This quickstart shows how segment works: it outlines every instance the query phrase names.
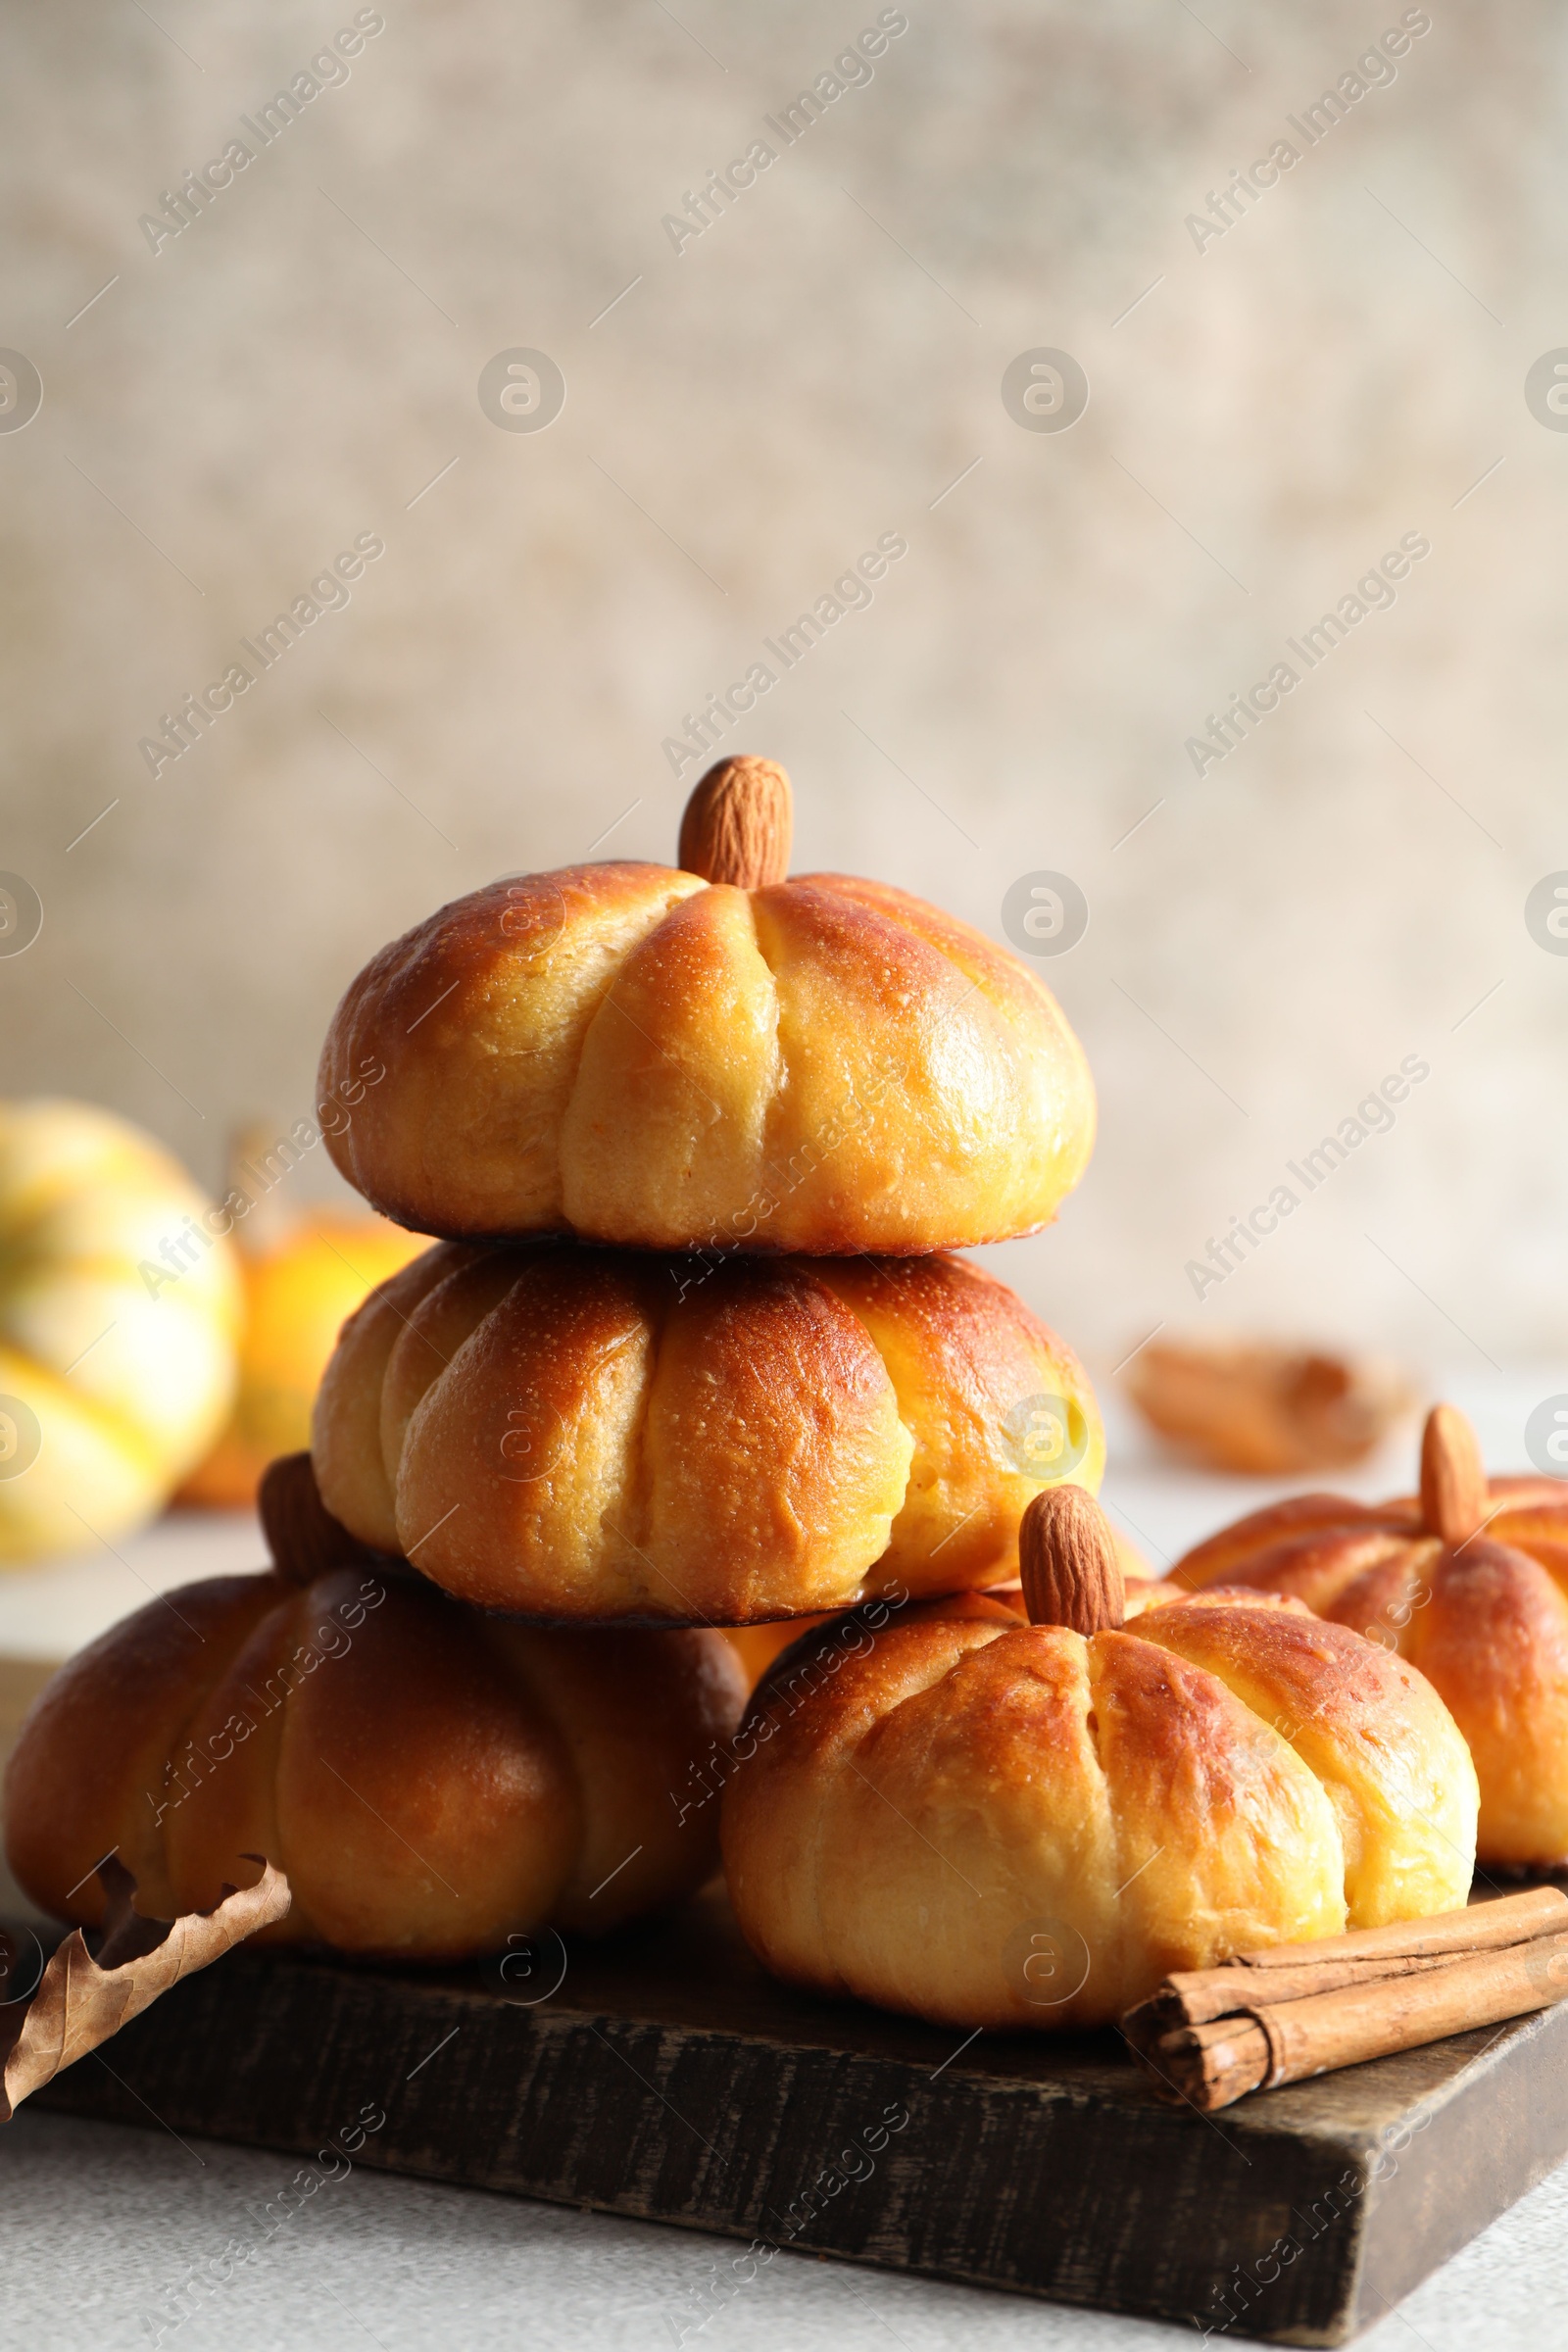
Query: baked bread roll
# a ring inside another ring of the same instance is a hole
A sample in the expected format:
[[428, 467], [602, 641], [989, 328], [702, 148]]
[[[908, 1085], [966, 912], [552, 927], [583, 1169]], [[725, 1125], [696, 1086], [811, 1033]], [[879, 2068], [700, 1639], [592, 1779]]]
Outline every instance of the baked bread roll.
[[1172, 1971], [1208, 1967], [1241, 1950], [1322, 1936], [1462, 1905], [1470, 1886], [1477, 1800], [1474, 1770], [1455, 1725], [1431, 1686], [1395, 1656], [1292, 1603], [1233, 1592], [1149, 1608], [1122, 1632], [1120, 1578], [1107, 1526], [1090, 1497], [1068, 1485], [1041, 1494], [1023, 1521], [1024, 1593], [956, 1596], [896, 1613], [864, 1608], [802, 1640], [762, 1680], [739, 1738], [721, 1815], [726, 1875], [738, 1923], [765, 1967], [790, 1982], [964, 2029], [1087, 2027], [1111, 2022]]
[[562, 1621], [744, 1622], [842, 1608], [866, 1593], [924, 1593], [986, 1585], [1015, 1573], [1017, 1521], [1035, 1492], [1063, 1475], [1097, 1486], [1104, 1449], [1093, 1390], [1071, 1353], [1003, 1284], [955, 1258], [706, 1261], [541, 1243], [509, 1249], [441, 1244], [383, 1285], [346, 1324], [318, 1396], [312, 1448], [326, 1507], [368, 1545], [404, 1555], [446, 1590], [470, 1602]]
[[140, 1908], [166, 1918], [215, 1903], [223, 1883], [249, 1883], [245, 1854], [264, 1854], [289, 1876], [290, 1913], [260, 1939], [320, 1944], [357, 1955], [443, 1961], [489, 1952], [541, 1926], [599, 1934], [693, 1891], [714, 1869], [717, 1838], [702, 1808], [681, 1817], [670, 1796], [735, 1729], [747, 1678], [722, 1636], [705, 1631], [573, 1633], [507, 1624], [462, 1608], [408, 1572], [360, 1561], [295, 1581], [280, 1573], [217, 1578], [153, 1601], [76, 1655], [49, 1684], [26, 1719], [5, 1778], [6, 1849], [19, 1884], [49, 1914], [96, 1926], [104, 1902], [93, 1865], [114, 1850], [136, 1876]]
[[1440, 1404], [1429, 1416], [1423, 1438], [1420, 1495], [1370, 1506], [1327, 1493], [1301, 1495], [1250, 1515], [1187, 1554], [1171, 1574], [1188, 1589], [1220, 1582], [1294, 1596], [1327, 1619], [1365, 1634], [1415, 1665], [1440, 1691], [1471, 1746], [1481, 1791], [1478, 1852], [1483, 1864], [1544, 1869], [1568, 1862], [1568, 1487], [1551, 1478], [1500, 1478], [1488, 1482], [1471, 1426], [1454, 1408]]
[[788, 780], [767, 760], [724, 760], [697, 789], [681, 838], [681, 868], [615, 860], [498, 882], [451, 904], [378, 954], [347, 990], [326, 1037], [318, 1098], [345, 1107], [325, 1140], [344, 1177], [387, 1216], [423, 1233], [472, 1239], [554, 1233], [653, 1250], [702, 1248], [839, 1254], [922, 1252], [1020, 1235], [1049, 1222], [1085, 1168], [1094, 1137], [1094, 1097], [1085, 1057], [1051, 994], [1018, 959], [974, 930], [891, 886], [827, 873], [786, 878], [789, 843]]

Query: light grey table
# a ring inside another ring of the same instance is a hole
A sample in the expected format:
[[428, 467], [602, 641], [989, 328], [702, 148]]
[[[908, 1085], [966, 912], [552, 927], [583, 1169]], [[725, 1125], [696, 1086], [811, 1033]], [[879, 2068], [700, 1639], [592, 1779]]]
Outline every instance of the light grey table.
[[[295, 2220], [270, 2233], [261, 2212], [297, 2169], [287, 2156], [179, 2140], [150, 2119], [145, 2132], [24, 2110], [0, 2135], [0, 2344], [17, 2352], [107, 2352], [158, 2343], [190, 2352], [344, 2352], [357, 2343], [409, 2352], [488, 2344], [584, 2352], [653, 2352], [684, 2343], [713, 2352], [1007, 2351], [1043, 2345], [1110, 2352], [1181, 2341], [1169, 2328], [782, 2252], [749, 2283], [737, 2284], [733, 2241], [353, 2170], [316, 2195]], [[1568, 2166], [1528, 2196], [1359, 2341], [1367, 2352], [1561, 2352], [1568, 2330]], [[156, 1588], [261, 1560], [260, 1540], [244, 1521], [217, 1529], [170, 1522], [110, 1560], [0, 1585], [0, 1651], [46, 1658], [74, 1645]], [[1170, 1553], [1278, 1491], [1254, 1482], [1206, 1480], [1161, 1465], [1112, 1411], [1115, 1467], [1105, 1499], [1160, 1567]], [[1568, 1367], [1445, 1391], [1474, 1414], [1494, 1466], [1523, 1467], [1522, 1419], [1543, 1396], [1568, 1392]], [[1412, 1486], [1413, 1437], [1408, 1429], [1382, 1460], [1336, 1484], [1373, 1494]]]
[[[179, 2293], [191, 2274], [263, 2239], [262, 2208], [294, 2174], [291, 2158], [24, 2111], [0, 2138], [0, 2335], [10, 2352], [113, 2352], [157, 2341], [184, 2352], [335, 2352], [377, 2343], [387, 2352], [514, 2345], [572, 2352], [673, 2352], [679, 2340], [703, 2352], [1015, 2352], [1061, 2345], [1079, 2352], [1154, 2352], [1184, 2340], [1170, 2328], [783, 2252], [724, 2303], [711, 2298], [713, 2271], [728, 2278], [736, 2243], [661, 2227], [356, 2171], [325, 2188], [229, 2278], [199, 2296]], [[1568, 2168], [1549, 2179], [1359, 2341], [1370, 2352], [1561, 2352], [1568, 2329]]]

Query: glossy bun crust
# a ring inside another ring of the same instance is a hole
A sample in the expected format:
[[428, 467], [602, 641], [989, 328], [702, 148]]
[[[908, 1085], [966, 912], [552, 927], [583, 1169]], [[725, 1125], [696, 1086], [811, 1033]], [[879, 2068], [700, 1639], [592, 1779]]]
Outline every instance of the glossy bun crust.
[[658, 1250], [718, 1246], [772, 1251], [915, 1253], [1013, 1236], [1046, 1224], [1084, 1171], [1096, 1117], [1087, 1061], [1051, 994], [1010, 953], [920, 901], [882, 884], [822, 873], [750, 892], [658, 864], [606, 861], [498, 883], [453, 903], [379, 953], [351, 985], [332, 1021], [321, 1061], [318, 1100], [338, 1105], [326, 1141], [340, 1171], [372, 1204], [413, 1229], [457, 1239], [560, 1234]]
[[564, 1621], [745, 1622], [841, 1608], [867, 1592], [920, 1593], [988, 1585], [1016, 1573], [1017, 1522], [1036, 1492], [1063, 1477], [1098, 1486], [1104, 1448], [1092, 1389], [1071, 1353], [1003, 1284], [955, 1258], [791, 1260], [672, 1258], [549, 1243], [507, 1249], [442, 1244], [380, 1288], [346, 1325], [318, 1398], [312, 1457], [326, 1508], [363, 1543], [406, 1557], [463, 1600]]
[[349, 1953], [433, 1960], [487, 1953], [538, 1926], [600, 1933], [695, 1890], [715, 1866], [715, 1841], [701, 1812], [680, 1827], [669, 1795], [734, 1728], [747, 1679], [723, 1637], [706, 1632], [571, 1633], [506, 1625], [461, 1609], [416, 1578], [358, 1567], [330, 1571], [303, 1588], [275, 1574], [212, 1579], [152, 1602], [78, 1654], [50, 1683], [29, 1714], [6, 1774], [7, 1853], [19, 1884], [50, 1914], [92, 1926], [103, 1907], [93, 1864], [114, 1848], [137, 1877], [139, 1908], [164, 1917], [217, 1902], [222, 1882], [249, 1884], [259, 1852], [288, 1873], [293, 1908], [265, 1939], [324, 1944]]
[[1429, 1684], [1388, 1653], [1294, 1605], [1235, 1592], [1149, 1608], [1131, 1629], [1091, 1636], [1026, 1622], [1016, 1593], [931, 1602], [892, 1617], [864, 1609], [806, 1638], [774, 1665], [755, 1694], [723, 1804], [723, 1855], [735, 1915], [759, 1958], [784, 1980], [961, 2028], [1072, 2028], [1109, 2023], [1172, 1971], [1204, 1967], [1241, 1951], [1460, 1906], [1470, 1886], [1476, 1809], [1475, 1776], [1458, 1732]]
[[1191, 1590], [1221, 1582], [1296, 1597], [1325, 1618], [1368, 1635], [1415, 1665], [1440, 1691], [1471, 1747], [1481, 1788], [1478, 1855], [1483, 1863], [1518, 1868], [1550, 1867], [1568, 1861], [1568, 1488], [1552, 1479], [1501, 1478], [1489, 1482], [1485, 1531], [1451, 1548], [1427, 1528], [1421, 1504], [1412, 1497], [1371, 1507], [1329, 1494], [1306, 1494], [1252, 1514], [1187, 1554], [1172, 1573]]

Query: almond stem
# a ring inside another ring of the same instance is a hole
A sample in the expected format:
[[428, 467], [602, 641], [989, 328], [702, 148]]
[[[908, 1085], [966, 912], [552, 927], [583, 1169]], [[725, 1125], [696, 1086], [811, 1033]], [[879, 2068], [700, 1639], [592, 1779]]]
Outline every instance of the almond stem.
[[1451, 1405], [1440, 1404], [1431, 1410], [1424, 1429], [1421, 1453], [1420, 1495], [1424, 1522], [1428, 1531], [1452, 1549], [1466, 1543], [1486, 1521], [1490, 1488], [1473, 1428], [1464, 1415]]
[[1122, 1627], [1125, 1614], [1124, 1582], [1110, 1526], [1096, 1500], [1082, 1487], [1066, 1484], [1041, 1491], [1026, 1507], [1019, 1528], [1020, 1580], [1031, 1624], [1061, 1625], [1086, 1636]]
[[789, 868], [793, 824], [791, 786], [785, 770], [766, 759], [744, 755], [722, 759], [702, 777], [688, 801], [680, 828], [678, 856], [681, 867], [713, 883], [729, 884], [752, 892], [784, 882]]
[[329, 1569], [380, 1558], [352, 1535], [326, 1509], [317, 1485], [311, 1453], [303, 1451], [273, 1459], [259, 1482], [258, 1509], [276, 1571], [290, 1582], [305, 1585]]

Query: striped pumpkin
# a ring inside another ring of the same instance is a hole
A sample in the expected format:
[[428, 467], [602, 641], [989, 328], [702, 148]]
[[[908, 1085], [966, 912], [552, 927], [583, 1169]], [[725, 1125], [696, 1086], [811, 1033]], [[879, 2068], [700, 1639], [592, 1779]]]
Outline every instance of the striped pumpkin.
[[63, 1100], [0, 1102], [0, 1565], [17, 1566], [112, 1543], [154, 1517], [222, 1426], [233, 1397], [241, 1292], [235, 1250], [222, 1234], [227, 1217], [215, 1209], [172, 1156], [140, 1129], [97, 1107]]

